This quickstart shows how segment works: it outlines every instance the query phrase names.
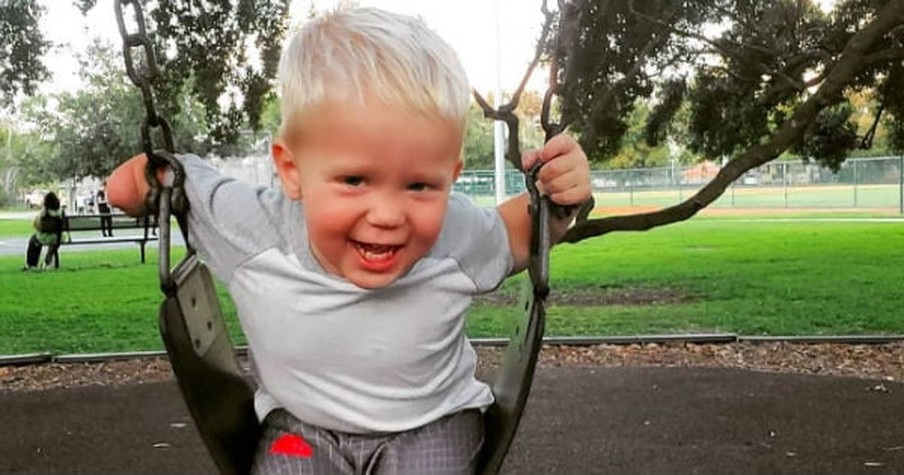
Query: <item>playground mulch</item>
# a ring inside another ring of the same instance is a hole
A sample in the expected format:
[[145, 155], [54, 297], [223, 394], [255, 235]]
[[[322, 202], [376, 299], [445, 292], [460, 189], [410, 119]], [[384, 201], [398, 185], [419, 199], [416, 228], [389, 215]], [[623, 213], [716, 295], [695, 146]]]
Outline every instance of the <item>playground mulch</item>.
[[[805, 344], [778, 341], [774, 342], [690, 343], [684, 342], [579, 346], [546, 345], [541, 352], [539, 366], [575, 365], [615, 367], [628, 366], [689, 367], [715, 367], [774, 372], [845, 376], [867, 379], [904, 382], [904, 341], [884, 344], [853, 344], [821, 343]], [[0, 392], [42, 390], [96, 385], [103, 386], [169, 381], [172, 375], [168, 361], [161, 358], [142, 358], [138, 359], [114, 359], [92, 363], [55, 363], [19, 366], [0, 366]], [[484, 379], [492, 379], [493, 372], [500, 362], [502, 350], [492, 347], [477, 347]]]
[[[904, 348], [901, 344], [873, 345], [733, 344], [715, 345], [680, 344], [545, 348], [521, 430], [503, 469], [508, 474], [658, 473], [881, 474], [904, 473], [904, 396]], [[0, 367], [0, 403], [4, 409], [0, 424], [0, 474], [215, 473], [195, 431], [165, 361], [156, 358], [75, 365], [41, 365], [25, 367]], [[482, 377], [492, 378], [499, 351], [481, 348]]]

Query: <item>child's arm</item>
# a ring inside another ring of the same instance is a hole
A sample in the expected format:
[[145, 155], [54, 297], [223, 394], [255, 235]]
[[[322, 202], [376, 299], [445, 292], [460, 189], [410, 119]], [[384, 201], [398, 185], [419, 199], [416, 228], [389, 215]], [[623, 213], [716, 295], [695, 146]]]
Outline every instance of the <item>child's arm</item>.
[[144, 202], [150, 187], [145, 175], [145, 169], [147, 162], [147, 156], [142, 153], [131, 158], [117, 167], [107, 181], [107, 200], [109, 204], [132, 216], [141, 216], [147, 213], [145, 209]]
[[[523, 169], [528, 170], [538, 161], [544, 163], [538, 174], [539, 189], [558, 205], [579, 205], [591, 198], [591, 191], [589, 165], [582, 149], [572, 138], [564, 134], [560, 134], [549, 141], [542, 149], [526, 153], [522, 159]], [[530, 200], [529, 195], [524, 193], [501, 204], [497, 208], [507, 228], [510, 248], [514, 259], [513, 274], [523, 270], [528, 265], [531, 234], [531, 222], [528, 207]], [[558, 218], [552, 215], [550, 226], [551, 240], [554, 244], [564, 235], [574, 217], [574, 213], [567, 218]]]

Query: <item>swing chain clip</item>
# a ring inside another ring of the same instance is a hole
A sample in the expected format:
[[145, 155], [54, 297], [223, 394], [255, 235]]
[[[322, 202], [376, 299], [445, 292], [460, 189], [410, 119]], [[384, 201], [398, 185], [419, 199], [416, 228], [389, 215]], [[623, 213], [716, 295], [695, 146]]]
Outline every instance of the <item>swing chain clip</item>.
[[530, 199], [529, 211], [532, 225], [528, 272], [532, 283], [534, 296], [541, 299], [545, 298], [549, 292], [549, 252], [552, 244], [551, 242], [549, 222], [551, 209], [553, 205], [548, 196], [541, 194], [537, 184], [537, 176], [543, 164], [538, 162], [525, 173], [525, 183]]

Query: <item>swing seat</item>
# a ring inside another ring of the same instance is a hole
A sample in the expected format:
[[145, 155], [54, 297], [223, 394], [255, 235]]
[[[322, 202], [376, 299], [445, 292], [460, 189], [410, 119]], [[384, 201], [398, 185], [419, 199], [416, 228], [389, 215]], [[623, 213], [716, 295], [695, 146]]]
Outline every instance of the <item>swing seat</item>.
[[528, 275], [522, 286], [520, 313], [513, 326], [500, 371], [493, 384], [494, 402], [485, 413], [485, 440], [478, 465], [478, 473], [489, 475], [498, 473], [518, 429], [529, 395], [545, 329], [546, 301], [549, 291], [549, 252], [551, 241], [548, 224], [553, 205], [547, 197], [541, 197], [533, 183], [537, 168], [530, 172], [527, 185], [531, 193], [532, 234]]
[[488, 475], [498, 473], [517, 431], [529, 394], [533, 379], [535, 367], [545, 328], [545, 300], [534, 293], [534, 289], [527, 280], [522, 292], [521, 305], [523, 312], [517, 319], [513, 328], [500, 371], [493, 384], [494, 402], [485, 412], [485, 440], [478, 466], [478, 473]]
[[254, 393], [235, 357], [235, 350], [228, 333], [217, 298], [212, 278], [206, 267], [198, 261], [196, 255], [191, 254], [174, 268], [172, 275], [176, 284], [176, 291], [167, 296], [160, 306], [159, 321], [160, 331], [179, 387], [193, 420], [202, 439], [220, 473], [225, 474], [246, 474], [250, 472], [261, 433], [261, 428], [254, 409]]
[[[175, 267], [172, 274], [176, 284], [176, 292], [165, 299], [160, 308], [159, 322], [161, 335], [181, 392], [197, 429], [220, 474], [246, 474], [250, 472], [262, 430], [254, 410], [253, 391], [235, 357], [235, 350], [228, 333], [216, 295], [212, 277], [206, 268], [193, 253]], [[495, 402], [485, 413], [485, 440], [478, 465], [478, 474], [495, 474], [499, 471], [517, 430], [530, 389], [537, 357], [537, 349], [542, 341], [545, 317], [544, 299], [537, 297], [528, 283], [523, 292], [523, 313], [515, 323], [502, 368], [493, 385]]]
[[[254, 409], [254, 394], [235, 357], [235, 350], [229, 337], [210, 272], [192, 252], [171, 271], [174, 290], [166, 292], [167, 296], [160, 308], [160, 330], [179, 386], [199, 433], [221, 474], [250, 474], [262, 429]], [[548, 293], [548, 254], [549, 244], [548, 226], [549, 202], [543, 199], [536, 205], [529, 276], [523, 287], [521, 314], [515, 322], [500, 372], [493, 386], [495, 401], [485, 414], [485, 442], [478, 461], [477, 473], [490, 475], [498, 473], [516, 433], [529, 395], [545, 325], [545, 299]]]

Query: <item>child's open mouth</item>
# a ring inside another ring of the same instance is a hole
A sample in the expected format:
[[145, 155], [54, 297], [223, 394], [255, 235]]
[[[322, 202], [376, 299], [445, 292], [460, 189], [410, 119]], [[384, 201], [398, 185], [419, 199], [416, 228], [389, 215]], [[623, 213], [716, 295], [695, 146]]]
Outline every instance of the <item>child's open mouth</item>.
[[359, 254], [365, 262], [376, 263], [386, 262], [392, 259], [400, 248], [402, 246], [392, 245], [372, 244], [355, 241], [353, 242]]

